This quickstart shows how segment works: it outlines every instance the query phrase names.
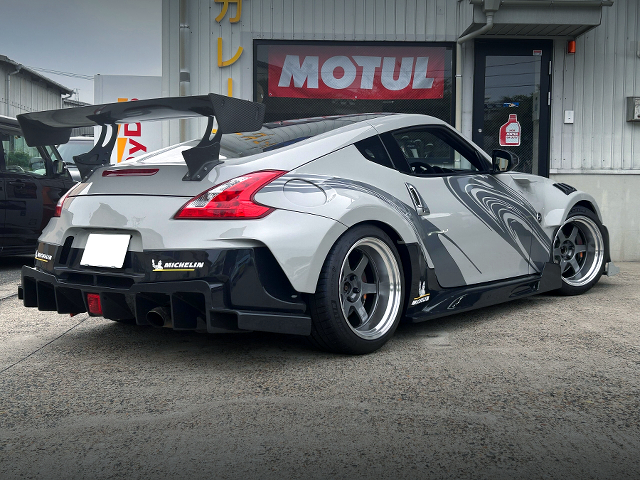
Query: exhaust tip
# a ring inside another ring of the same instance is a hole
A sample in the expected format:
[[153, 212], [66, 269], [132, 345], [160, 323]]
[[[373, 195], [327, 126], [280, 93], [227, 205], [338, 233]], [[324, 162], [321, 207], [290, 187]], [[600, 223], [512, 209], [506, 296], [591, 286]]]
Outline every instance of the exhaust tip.
[[172, 322], [170, 312], [168, 308], [164, 307], [156, 307], [148, 312], [146, 316], [147, 321], [154, 327], [172, 327]]

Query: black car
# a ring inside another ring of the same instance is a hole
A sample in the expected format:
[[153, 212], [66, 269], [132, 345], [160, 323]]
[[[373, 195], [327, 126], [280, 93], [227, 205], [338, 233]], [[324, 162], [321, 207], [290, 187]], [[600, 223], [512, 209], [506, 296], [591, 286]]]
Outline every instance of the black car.
[[7, 255], [33, 253], [36, 249], [38, 237], [55, 212], [58, 201], [75, 182], [64, 167], [61, 157], [54, 146], [29, 147], [24, 140], [18, 122], [12, 118], [0, 115], [0, 255]]

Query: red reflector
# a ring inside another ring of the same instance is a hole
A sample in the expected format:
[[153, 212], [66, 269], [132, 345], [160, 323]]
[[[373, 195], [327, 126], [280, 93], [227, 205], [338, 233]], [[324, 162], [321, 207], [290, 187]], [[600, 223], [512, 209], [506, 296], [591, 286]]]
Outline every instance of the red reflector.
[[160, 170], [156, 168], [154, 169], [112, 169], [103, 171], [102, 175], [103, 177], [116, 176], [151, 176], [157, 173]]
[[94, 315], [103, 315], [100, 298], [99, 294], [89, 293], [87, 295], [87, 300], [89, 312]]

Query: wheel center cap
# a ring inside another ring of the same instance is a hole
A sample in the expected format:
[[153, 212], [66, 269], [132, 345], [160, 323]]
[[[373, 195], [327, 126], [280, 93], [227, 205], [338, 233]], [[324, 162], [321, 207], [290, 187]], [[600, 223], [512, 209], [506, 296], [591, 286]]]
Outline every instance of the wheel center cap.
[[343, 284], [343, 292], [346, 296], [348, 301], [352, 302], [356, 302], [360, 298], [361, 290], [361, 281], [355, 275], [351, 274], [344, 279]]
[[563, 242], [563, 243], [560, 248], [560, 252], [563, 259], [568, 260], [570, 260], [574, 255], [575, 251], [575, 247], [573, 243], [567, 240], [568, 241]]

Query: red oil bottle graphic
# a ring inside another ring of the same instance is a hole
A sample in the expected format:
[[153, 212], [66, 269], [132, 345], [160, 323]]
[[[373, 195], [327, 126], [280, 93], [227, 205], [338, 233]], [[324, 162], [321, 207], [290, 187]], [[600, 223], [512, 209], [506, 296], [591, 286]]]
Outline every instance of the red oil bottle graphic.
[[499, 142], [500, 146], [520, 146], [521, 140], [521, 127], [516, 114], [509, 114], [508, 122], [501, 126], [499, 136]]

